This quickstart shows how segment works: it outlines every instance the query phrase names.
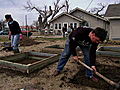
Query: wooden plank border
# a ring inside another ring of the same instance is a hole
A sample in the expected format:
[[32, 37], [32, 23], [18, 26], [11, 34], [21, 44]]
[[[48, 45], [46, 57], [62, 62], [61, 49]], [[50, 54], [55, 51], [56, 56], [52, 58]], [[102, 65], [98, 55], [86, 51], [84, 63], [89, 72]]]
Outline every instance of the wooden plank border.
[[[45, 67], [50, 64], [54, 63], [54, 62], [58, 61], [59, 55], [60, 54], [52, 54], [46, 53], [32, 52], [25, 52], [25, 53], [14, 55], [8, 56], [7, 58], [5, 57], [1, 57], [0, 60], [0, 67], [19, 71], [26, 73], [28, 73], [28, 74], [32, 72], [37, 69], [41, 69]], [[22, 64], [13, 62], [11, 61], [18, 60], [19, 60], [23, 58], [23, 59], [27, 57], [28, 59], [30, 54], [30, 58], [35, 58], [33, 59], [39, 60], [31, 64], [27, 64], [26, 66], [26, 64]], [[37, 56], [50, 56], [47, 58], [42, 59]]]

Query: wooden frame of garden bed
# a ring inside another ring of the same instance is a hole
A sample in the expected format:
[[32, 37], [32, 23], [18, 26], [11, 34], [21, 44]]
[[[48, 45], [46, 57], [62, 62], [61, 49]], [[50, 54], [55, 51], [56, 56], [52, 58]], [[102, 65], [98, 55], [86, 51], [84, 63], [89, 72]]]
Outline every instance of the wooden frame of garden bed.
[[[59, 55], [60, 54], [51, 54], [47, 53], [33, 52], [26, 52], [24, 53], [18, 54], [5, 57], [0, 57], [0, 67], [19, 71], [26, 73], [28, 73], [28, 74], [37, 69], [41, 69], [46, 66], [55, 62], [58, 61]], [[27, 62], [21, 62], [26, 60], [27, 58]], [[32, 61], [29, 61], [30, 60]], [[28, 63], [29, 62], [31, 63]]]
[[99, 47], [97, 50], [96, 54], [98, 55], [105, 56], [116, 57], [120, 57], [120, 47], [114, 47], [106, 46], [102, 46], [104, 47]]

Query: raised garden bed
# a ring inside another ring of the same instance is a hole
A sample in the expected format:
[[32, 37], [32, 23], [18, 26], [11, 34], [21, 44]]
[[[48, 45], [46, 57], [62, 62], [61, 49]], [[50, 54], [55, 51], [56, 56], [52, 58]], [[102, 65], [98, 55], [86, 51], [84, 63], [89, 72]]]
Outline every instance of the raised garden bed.
[[0, 67], [5, 68], [11, 69], [27, 73], [29, 73], [37, 69], [40, 69], [48, 65], [57, 61], [58, 61], [58, 59], [59, 55], [57, 54], [42, 53], [38, 52], [26, 52], [24, 53], [18, 54], [5, 57], [0, 57]]
[[116, 57], [120, 57], [120, 47], [114, 47], [110, 46], [112, 47], [108, 46], [106, 46], [98, 48], [97, 53], [97, 55], [105, 56]]

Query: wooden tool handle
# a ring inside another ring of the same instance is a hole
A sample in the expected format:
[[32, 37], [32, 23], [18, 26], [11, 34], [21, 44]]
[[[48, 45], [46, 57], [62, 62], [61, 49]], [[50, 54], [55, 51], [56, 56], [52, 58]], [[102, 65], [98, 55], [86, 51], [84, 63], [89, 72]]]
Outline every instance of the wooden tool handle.
[[88, 69], [92, 71], [98, 76], [104, 80], [111, 85], [117, 87], [119, 87], [119, 84], [114, 82], [111, 80], [107, 78], [98, 72], [94, 72], [92, 68], [91, 68], [87, 65], [81, 61], [79, 60], [80, 65], [81, 64]]

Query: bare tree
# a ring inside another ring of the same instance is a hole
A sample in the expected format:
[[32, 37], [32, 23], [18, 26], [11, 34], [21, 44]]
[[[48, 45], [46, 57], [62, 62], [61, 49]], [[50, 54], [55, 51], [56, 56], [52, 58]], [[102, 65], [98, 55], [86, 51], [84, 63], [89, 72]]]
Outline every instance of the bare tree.
[[2, 30], [2, 22], [0, 20], [0, 30]]
[[104, 9], [106, 6], [106, 5], [102, 3], [98, 3], [98, 5], [99, 7], [92, 8], [90, 12], [91, 12], [98, 16], [101, 16], [99, 13], [104, 10]]
[[52, 17], [51, 19], [53, 19], [58, 12], [63, 8], [65, 7], [65, 4], [64, 4], [60, 6], [59, 4], [60, 0], [56, 0], [58, 1], [54, 2], [54, 7]]
[[65, 0], [65, 2], [66, 8], [65, 6], [66, 10], [67, 14], [69, 11], [69, 0]]
[[37, 31], [39, 29], [39, 25], [38, 21], [33, 21], [32, 26], [35, 26]]
[[5, 26], [5, 21], [1, 20], [0, 21], [0, 30], [4, 30], [6, 25]]
[[47, 8], [47, 5], [45, 5], [43, 10], [38, 7], [37, 7], [30, 2], [32, 1], [28, 0], [30, 1], [27, 1], [27, 5], [23, 7], [25, 8], [25, 9], [29, 11], [36, 10], [39, 14], [38, 20], [39, 24], [39, 28], [41, 29], [46, 27], [48, 24], [48, 17], [50, 21], [52, 19], [56, 16], [55, 15], [59, 13], [62, 8], [66, 7], [66, 5], [65, 4], [61, 5], [60, 4], [60, 0], [56, 0], [56, 2], [54, 2], [53, 10], [51, 7], [53, 6], [49, 6], [49, 8]]
[[28, 1], [26, 6], [24, 6], [25, 9], [29, 11], [36, 10], [39, 14], [38, 21], [41, 26], [40, 25], [40, 29], [43, 28], [45, 28], [47, 23], [47, 19], [52, 15], [52, 10], [50, 5], [49, 10], [48, 10], [46, 5], [44, 6], [44, 10], [40, 9], [39, 8], [39, 7], [34, 6], [31, 2], [30, 0]]

